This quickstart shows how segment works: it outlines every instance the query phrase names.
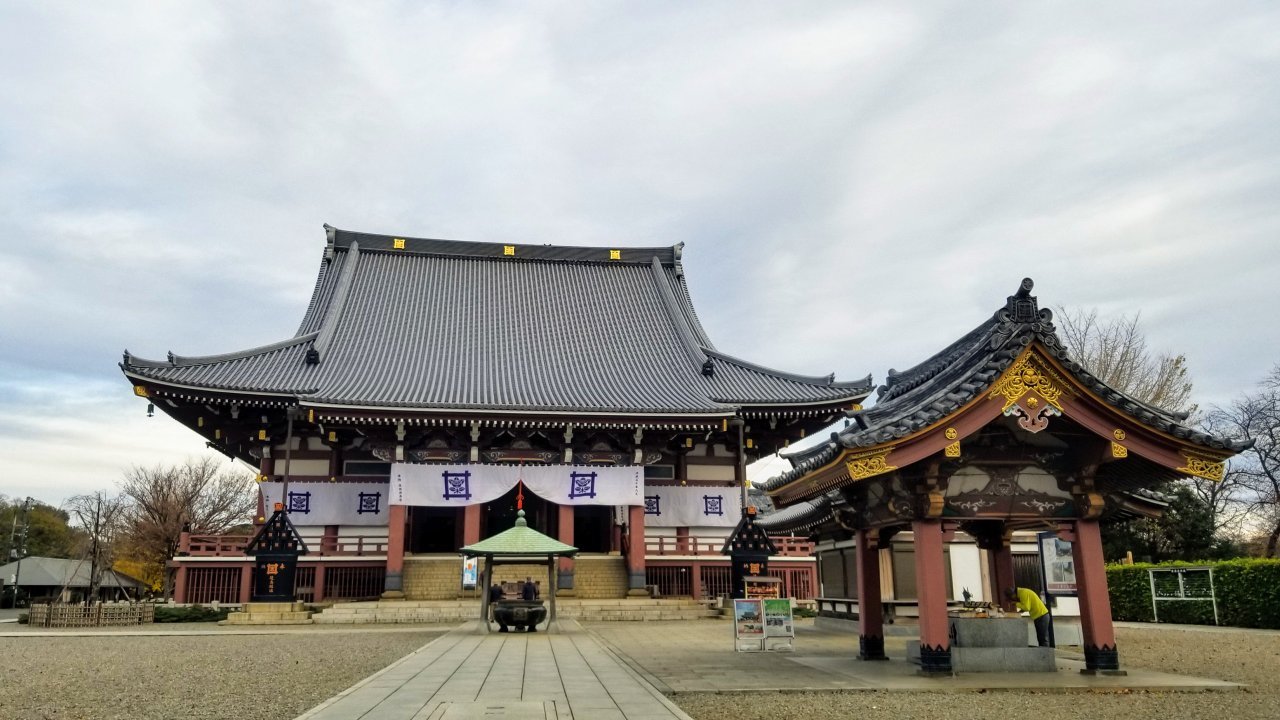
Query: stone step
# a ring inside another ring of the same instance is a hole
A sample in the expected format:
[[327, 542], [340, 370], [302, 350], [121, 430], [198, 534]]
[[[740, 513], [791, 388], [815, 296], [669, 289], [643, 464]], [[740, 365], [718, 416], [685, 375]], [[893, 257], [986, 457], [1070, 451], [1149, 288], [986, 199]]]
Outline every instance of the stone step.
[[[462, 601], [386, 601], [337, 604], [315, 615], [313, 620], [318, 624], [413, 623], [456, 622], [471, 620], [479, 614], [478, 599]], [[610, 600], [572, 599], [557, 599], [557, 611], [563, 617], [589, 621], [641, 621], [714, 619], [720, 617], [720, 613], [688, 598]]]

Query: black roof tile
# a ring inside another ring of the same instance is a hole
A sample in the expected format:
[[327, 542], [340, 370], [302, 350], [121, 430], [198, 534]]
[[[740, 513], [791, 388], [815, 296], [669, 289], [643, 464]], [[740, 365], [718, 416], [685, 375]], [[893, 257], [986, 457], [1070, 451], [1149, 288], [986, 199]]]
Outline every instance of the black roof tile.
[[1033, 341], [1038, 341], [1074, 378], [1111, 405], [1147, 425], [1203, 447], [1238, 452], [1249, 444], [1211, 435], [1181, 424], [1187, 414], [1164, 410], [1135, 399], [1105, 384], [1069, 356], [1052, 323], [1052, 311], [1039, 308], [1037, 299], [1030, 294], [1034, 282], [1025, 278], [1014, 295], [989, 319], [935, 355], [904, 372], [890, 370], [885, 383], [879, 388], [875, 406], [851, 415], [858, 423], [833, 436], [831, 441], [790, 456], [794, 468], [761, 484], [767, 490], [777, 489], [836, 459], [844, 448], [870, 447], [890, 442], [938, 422], [991, 387], [993, 383]]
[[[352, 233], [327, 227], [329, 241], [309, 306], [295, 337], [264, 347], [224, 355], [149, 361], [126, 354], [121, 367], [134, 378], [197, 388], [293, 396], [310, 403], [366, 407], [725, 415], [744, 405], [855, 404], [872, 391], [871, 379], [837, 383], [832, 376], [810, 377], [770, 370], [716, 351], [694, 312], [680, 263], [681, 248], [591, 248], [459, 242]], [[305, 362], [309, 350], [318, 354], [318, 363]]]

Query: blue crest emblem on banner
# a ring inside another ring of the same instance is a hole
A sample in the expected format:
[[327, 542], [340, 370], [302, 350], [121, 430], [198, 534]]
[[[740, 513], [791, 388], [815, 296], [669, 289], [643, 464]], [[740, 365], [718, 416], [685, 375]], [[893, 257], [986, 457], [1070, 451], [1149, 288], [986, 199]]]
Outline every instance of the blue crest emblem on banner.
[[381, 493], [368, 493], [360, 492], [358, 495], [358, 504], [357, 513], [362, 514], [369, 513], [376, 514], [380, 514], [380, 501]]
[[296, 513], [309, 514], [310, 510], [310, 502], [311, 492], [289, 492], [287, 500], [287, 511], [291, 513]]
[[714, 515], [724, 517], [723, 502], [723, 497], [720, 495], [711, 496], [703, 495], [704, 505], [704, 515], [709, 516]]
[[452, 499], [458, 499], [469, 500], [471, 496], [469, 485], [471, 473], [467, 471], [456, 473], [445, 471], [442, 475], [444, 486], [444, 490], [443, 499], [447, 500]]
[[650, 496], [646, 495], [644, 498], [644, 514], [646, 515], [661, 516], [661, 495], [654, 495]]
[[597, 477], [597, 472], [591, 472], [581, 473], [577, 472], [570, 472], [570, 486], [568, 497], [570, 499], [585, 497], [596, 498], [595, 484]]

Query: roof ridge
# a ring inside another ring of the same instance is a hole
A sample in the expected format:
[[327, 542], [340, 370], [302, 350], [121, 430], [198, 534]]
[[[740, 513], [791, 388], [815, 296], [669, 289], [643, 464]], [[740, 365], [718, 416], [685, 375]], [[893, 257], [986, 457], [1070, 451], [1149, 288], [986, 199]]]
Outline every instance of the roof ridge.
[[658, 257], [665, 266], [680, 267], [680, 246], [648, 247], [558, 245], [453, 240], [368, 233], [342, 230], [325, 224], [329, 250], [344, 250], [357, 241], [362, 243], [366, 252], [389, 252], [403, 254], [510, 261], [574, 262], [637, 265], [648, 264], [653, 257]]
[[342, 313], [359, 264], [360, 247], [358, 241], [353, 241], [349, 247], [347, 259], [342, 265], [337, 283], [323, 317], [313, 348], [316, 353], [315, 357], [317, 362], [322, 358], [335, 336], [338, 321]]
[[865, 379], [835, 382], [835, 372], [822, 376], [810, 376], [778, 370], [750, 362], [715, 349], [703, 347], [701, 351], [710, 356], [737, 365], [746, 369], [774, 376], [783, 379], [796, 382], [834, 388], [869, 388], [872, 376], [868, 374]]
[[245, 358], [266, 353], [304, 343], [313, 340], [318, 333], [311, 333], [304, 335], [296, 336], [272, 343], [240, 351], [206, 356], [182, 356], [169, 352], [167, 361], [149, 360], [132, 355], [128, 350], [124, 350], [124, 360], [121, 367], [130, 368], [168, 368], [212, 364]]
[[652, 274], [654, 281], [658, 288], [663, 307], [669, 319], [676, 328], [678, 336], [685, 351], [698, 368], [702, 369], [710, 361], [680, 312], [673, 292], [663, 273], [663, 265], [658, 257], [654, 256], [651, 261]]

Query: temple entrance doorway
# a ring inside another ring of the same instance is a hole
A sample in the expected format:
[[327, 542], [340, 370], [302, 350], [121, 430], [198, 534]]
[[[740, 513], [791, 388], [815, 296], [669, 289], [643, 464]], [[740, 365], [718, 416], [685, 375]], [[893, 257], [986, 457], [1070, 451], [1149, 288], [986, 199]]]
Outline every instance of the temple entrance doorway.
[[[481, 513], [482, 520], [480, 536], [485, 538], [514, 527], [517, 510], [517, 494], [522, 486], [517, 485], [501, 497], [483, 505]], [[557, 537], [557, 514], [555, 505], [541, 498], [527, 489], [523, 489], [523, 507], [527, 526], [551, 537]]]
[[459, 535], [461, 528], [460, 509], [451, 507], [435, 507], [413, 506], [409, 508], [409, 525], [407, 535], [407, 551], [414, 553], [456, 553], [459, 547]]
[[590, 553], [606, 553], [612, 550], [613, 506], [580, 505], [574, 508], [574, 544], [580, 551]]

